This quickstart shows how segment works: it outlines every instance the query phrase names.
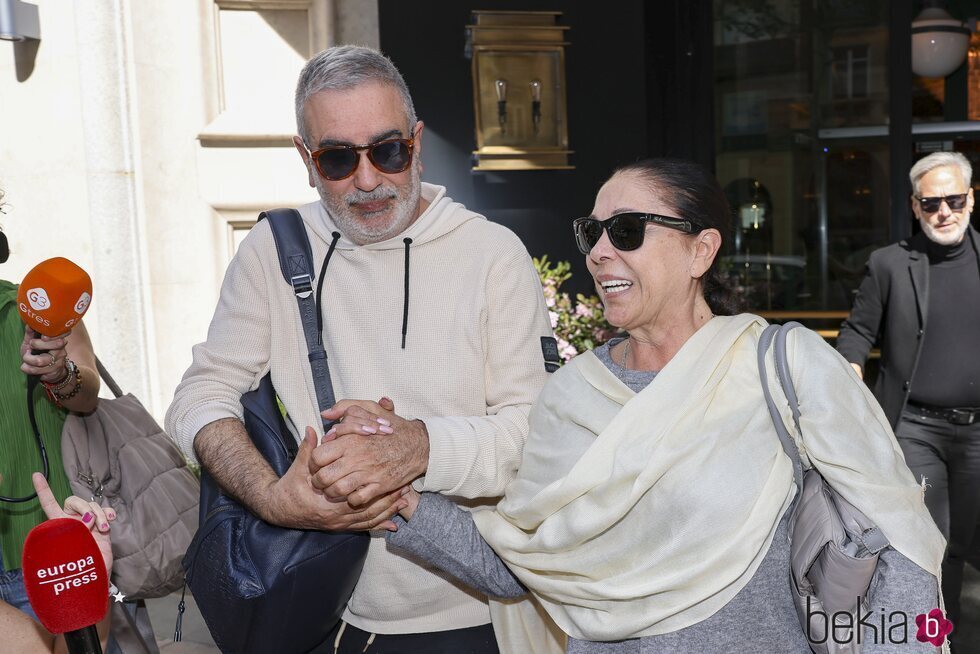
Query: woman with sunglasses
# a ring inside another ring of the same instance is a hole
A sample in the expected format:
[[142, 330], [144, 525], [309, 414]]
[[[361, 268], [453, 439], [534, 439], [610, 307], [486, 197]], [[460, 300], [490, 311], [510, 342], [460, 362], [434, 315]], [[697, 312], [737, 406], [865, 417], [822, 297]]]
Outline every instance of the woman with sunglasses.
[[[518, 475], [495, 511], [466, 513], [436, 494], [412, 495], [388, 541], [428, 560], [490, 595], [515, 596], [529, 590], [568, 637], [568, 653], [622, 653], [805, 652], [810, 650], [790, 593], [788, 516], [795, 491], [792, 467], [777, 438], [763, 395], [757, 361], [757, 342], [766, 323], [752, 314], [737, 315], [717, 261], [730, 227], [731, 212], [718, 184], [706, 170], [690, 162], [656, 158], [620, 168], [600, 190], [591, 216], [574, 221], [575, 236], [602, 300], [607, 320], [628, 335], [577, 357], [552, 376], [531, 413], [529, 435]], [[886, 633], [862, 630], [863, 653], [933, 651], [915, 640], [914, 616], [938, 606], [937, 575], [943, 544], [877, 404], [845, 362], [817, 334], [797, 328], [787, 338], [788, 356], [800, 398], [803, 433], [816, 435], [805, 451], [829, 481], [880, 527], [893, 546], [883, 553], [872, 593], [872, 615], [902, 611], [910, 614], [905, 643], [891, 644]], [[519, 630], [533, 635], [528, 651], [543, 651], [544, 633], [526, 626]]]

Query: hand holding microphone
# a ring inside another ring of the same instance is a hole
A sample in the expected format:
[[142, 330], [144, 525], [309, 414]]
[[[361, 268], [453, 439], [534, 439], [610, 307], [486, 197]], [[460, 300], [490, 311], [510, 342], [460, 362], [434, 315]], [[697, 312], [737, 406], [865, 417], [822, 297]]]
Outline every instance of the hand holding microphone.
[[[45, 446], [36, 418], [34, 392], [38, 383], [42, 381], [49, 399], [54, 405], [85, 413], [95, 409], [99, 385], [94, 355], [81, 319], [88, 309], [92, 298], [92, 283], [87, 273], [69, 260], [58, 257], [41, 262], [27, 273], [18, 288], [17, 305], [20, 318], [27, 327], [21, 348], [22, 370], [28, 373], [26, 392], [27, 411], [45, 478], [49, 475], [49, 463]], [[66, 335], [73, 329], [77, 330], [75, 337], [82, 342], [73, 344], [71, 351], [81, 356], [81, 366], [76, 365], [68, 356]], [[0, 495], [0, 501], [18, 503], [32, 501], [36, 494], [20, 496]], [[86, 384], [83, 391], [83, 367]], [[40, 337], [31, 338], [36, 332]]]
[[20, 349], [22, 360], [21, 371], [27, 374], [39, 377], [40, 381], [47, 384], [56, 384], [64, 380], [70, 373], [68, 366], [68, 358], [66, 350], [67, 340], [71, 333], [71, 330], [55, 337], [45, 336], [37, 333], [30, 326], [25, 326], [25, 335]]
[[[116, 516], [111, 510], [73, 496], [66, 500], [64, 510], [59, 506], [42, 475], [36, 473], [31, 477], [41, 505], [49, 520], [31, 531], [24, 546], [24, 577], [30, 603], [46, 629], [53, 634], [64, 633], [68, 651], [74, 654], [102, 654], [100, 639], [107, 637], [108, 573], [111, 569], [112, 557], [108, 525]], [[0, 601], [0, 622], [4, 627], [4, 639], [22, 651], [51, 651], [53, 646], [49, 638], [43, 637], [35, 622], [20, 611], [11, 610]]]
[[[41, 262], [26, 274], [18, 289], [18, 308], [20, 316], [27, 328], [21, 350], [23, 362], [21, 369], [27, 374], [38, 377], [52, 390], [52, 385], [59, 385], [57, 390], [65, 393], [54, 392], [59, 400], [72, 391], [71, 384], [77, 380], [72, 377], [77, 373], [65, 350], [68, 335], [89, 308], [92, 296], [92, 283], [88, 274], [68, 259], [57, 257]], [[64, 389], [59, 386], [62, 381], [67, 382]]]

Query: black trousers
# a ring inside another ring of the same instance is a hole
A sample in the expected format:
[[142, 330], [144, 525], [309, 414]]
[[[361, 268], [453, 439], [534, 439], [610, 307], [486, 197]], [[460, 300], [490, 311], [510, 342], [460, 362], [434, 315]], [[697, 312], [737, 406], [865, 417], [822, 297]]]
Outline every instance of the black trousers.
[[[492, 626], [491, 624], [455, 630], [425, 633], [382, 635], [375, 635], [373, 641], [368, 645], [371, 634], [347, 624], [340, 640], [338, 654], [499, 654]], [[336, 636], [340, 628], [339, 623], [323, 648], [317, 650], [317, 654], [324, 653], [333, 654]]]
[[943, 419], [924, 417], [908, 406], [904, 411], [896, 431], [896, 436], [905, 456], [906, 462], [918, 482], [926, 478], [925, 502], [934, 520], [949, 543], [943, 565], [943, 591], [948, 615], [955, 625], [960, 619], [960, 599], [965, 561], [980, 569], [979, 541], [975, 538], [980, 511], [980, 423], [965, 426], [952, 424]]

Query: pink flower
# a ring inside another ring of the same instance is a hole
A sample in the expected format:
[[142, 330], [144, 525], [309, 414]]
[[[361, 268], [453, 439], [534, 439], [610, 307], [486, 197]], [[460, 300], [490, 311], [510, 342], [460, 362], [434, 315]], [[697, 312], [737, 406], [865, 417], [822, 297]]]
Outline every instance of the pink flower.
[[575, 316], [582, 318], [586, 318], [592, 316], [592, 310], [585, 305], [581, 303], [577, 303], [575, 311]]
[[578, 354], [578, 352], [574, 346], [562, 338], [557, 338], [558, 351], [566, 362]]
[[556, 328], [558, 324], [559, 314], [554, 311], [549, 311], [549, 315], [552, 329]]

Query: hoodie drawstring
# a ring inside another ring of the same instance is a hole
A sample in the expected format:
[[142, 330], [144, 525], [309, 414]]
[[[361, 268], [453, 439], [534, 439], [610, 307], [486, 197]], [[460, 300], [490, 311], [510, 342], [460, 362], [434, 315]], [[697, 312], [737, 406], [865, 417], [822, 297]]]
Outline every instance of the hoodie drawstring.
[[317, 314], [317, 335], [322, 345], [323, 317], [323, 310], [321, 298], [326, 269], [338, 242], [341, 236], [340, 232], [334, 231], [332, 234], [332, 239], [324, 261], [321, 267], [317, 284], [316, 300]]
[[404, 301], [403, 312], [402, 339], [401, 348], [405, 350], [409, 305], [409, 279], [410, 257], [410, 246], [414, 240], [406, 236], [403, 240], [405, 247], [404, 282]]

